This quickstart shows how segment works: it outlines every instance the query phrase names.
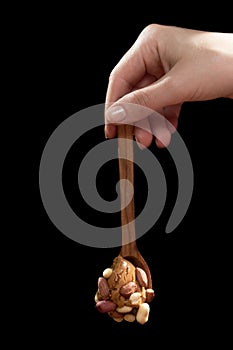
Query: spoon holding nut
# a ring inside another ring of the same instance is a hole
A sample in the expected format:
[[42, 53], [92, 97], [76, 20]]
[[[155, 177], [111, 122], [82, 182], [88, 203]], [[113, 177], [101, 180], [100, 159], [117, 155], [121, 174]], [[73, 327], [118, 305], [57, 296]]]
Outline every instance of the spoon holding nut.
[[145, 324], [148, 320], [150, 309], [149, 303], [154, 299], [154, 291], [152, 287], [152, 282], [151, 273], [148, 265], [137, 247], [135, 231], [135, 217], [134, 198], [132, 190], [134, 179], [133, 144], [133, 126], [129, 125], [118, 125], [118, 153], [119, 163], [120, 185], [121, 212], [122, 244], [119, 254], [114, 259], [111, 265], [104, 270], [102, 274], [98, 279], [98, 287], [95, 296], [96, 309], [101, 313], [108, 314], [111, 318], [117, 322], [125, 321], [130, 322], [136, 321], [141, 324]]

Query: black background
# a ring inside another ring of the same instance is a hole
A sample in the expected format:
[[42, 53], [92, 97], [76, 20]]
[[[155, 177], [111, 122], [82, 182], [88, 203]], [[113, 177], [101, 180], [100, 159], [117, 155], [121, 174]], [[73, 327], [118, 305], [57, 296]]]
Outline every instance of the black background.
[[[80, 348], [81, 344], [106, 348], [121, 342], [133, 347], [141, 343], [154, 348], [160, 343], [165, 347], [169, 344], [184, 345], [206, 343], [220, 339], [220, 329], [224, 322], [229, 286], [230, 247], [228, 198], [230, 199], [230, 148], [231, 133], [229, 121], [233, 114], [233, 102], [225, 99], [184, 104], [181, 112], [178, 129], [188, 148], [194, 166], [194, 190], [192, 200], [185, 217], [178, 227], [171, 234], [165, 235], [165, 227], [171, 211], [177, 184], [175, 176], [166, 150], [158, 150], [153, 144], [151, 148], [163, 166], [167, 177], [169, 198], [160, 219], [149, 232], [137, 241], [139, 248], [151, 268], [156, 297], [151, 305], [151, 311], [148, 323], [144, 325], [115, 322], [95, 310], [94, 297], [97, 286], [97, 278], [119, 252], [118, 248], [106, 249], [87, 247], [74, 242], [58, 231], [48, 217], [41, 201], [38, 182], [38, 174], [41, 154], [50, 135], [61, 122], [81, 109], [104, 102], [110, 72], [118, 61], [133, 43], [143, 28], [150, 23], [156, 23], [181, 26], [195, 29], [232, 32], [232, 21], [226, 7], [216, 8], [211, 3], [211, 10], [204, 13], [202, 8], [194, 4], [177, 7], [147, 4], [143, 2], [139, 7], [134, 4], [128, 13], [121, 5], [95, 9], [90, 3], [84, 7], [74, 7], [34, 8], [28, 20], [29, 25], [26, 29], [29, 51], [28, 64], [32, 86], [33, 114], [37, 123], [31, 126], [36, 136], [35, 154], [32, 160], [34, 185], [33, 197], [32, 221], [29, 226], [30, 235], [27, 241], [28, 257], [25, 264], [26, 278], [21, 284], [25, 299], [22, 309], [28, 323], [20, 336], [31, 337], [31, 341], [37, 344], [62, 344], [68, 349], [71, 343]], [[80, 155], [75, 147], [67, 160], [64, 176], [67, 195], [75, 207], [79, 200], [75, 182], [76, 161]], [[117, 163], [110, 168], [103, 168], [99, 185], [103, 195], [107, 196], [117, 174]], [[99, 128], [80, 140], [83, 153], [90, 145], [104, 140], [103, 129]], [[135, 179], [136, 207], [139, 212], [144, 199], [142, 174], [137, 170]], [[95, 221], [83, 207], [82, 214]]]

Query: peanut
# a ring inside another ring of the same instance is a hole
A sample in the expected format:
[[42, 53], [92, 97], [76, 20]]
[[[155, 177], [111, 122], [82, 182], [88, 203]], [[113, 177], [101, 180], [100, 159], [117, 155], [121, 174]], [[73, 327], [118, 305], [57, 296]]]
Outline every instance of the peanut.
[[110, 293], [107, 281], [104, 277], [99, 277], [98, 282], [98, 289], [100, 294], [103, 299], [107, 299], [109, 297], [109, 293]]
[[124, 320], [130, 322], [134, 322], [135, 320], [135, 315], [128, 313], [130, 314], [125, 314], [124, 316]]
[[115, 310], [117, 305], [113, 302], [108, 300], [101, 300], [96, 303], [96, 306], [97, 310], [101, 313], [107, 313], [111, 311]]
[[123, 317], [122, 313], [120, 313], [115, 310], [109, 312], [109, 316], [113, 318], [123, 318]]
[[132, 307], [128, 306], [124, 306], [120, 307], [117, 307], [116, 310], [117, 312], [122, 313], [127, 313], [131, 311], [132, 309]]
[[145, 271], [139, 267], [137, 267], [135, 268], [136, 276], [137, 280], [141, 287], [145, 287], [146, 288], [148, 284], [148, 279]]
[[150, 308], [148, 303], [144, 303], [139, 306], [138, 311], [136, 315], [136, 320], [141, 324], [143, 324], [147, 322], [149, 317]]
[[136, 292], [130, 295], [132, 296], [129, 297], [129, 301], [131, 305], [139, 305], [141, 302], [141, 294], [140, 292]]
[[151, 302], [153, 299], [155, 295], [155, 293], [153, 289], [149, 288], [146, 290], [146, 299], [147, 303]]
[[137, 289], [137, 284], [134, 282], [132, 281], [122, 286], [121, 287], [119, 291], [122, 296], [126, 298], [129, 298], [131, 294], [133, 294]]
[[94, 299], [96, 303], [99, 301], [98, 292], [96, 292]]
[[103, 277], [107, 279], [110, 277], [113, 271], [111, 268], [106, 268], [103, 272]]
[[124, 318], [122, 317], [120, 318], [113, 318], [114, 321], [118, 322], [118, 323], [123, 321]]

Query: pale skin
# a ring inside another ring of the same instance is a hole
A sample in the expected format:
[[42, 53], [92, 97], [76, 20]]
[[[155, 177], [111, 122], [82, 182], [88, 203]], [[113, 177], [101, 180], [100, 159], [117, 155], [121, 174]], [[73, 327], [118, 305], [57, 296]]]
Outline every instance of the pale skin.
[[[177, 129], [179, 116], [183, 102], [212, 100], [218, 98], [233, 98], [233, 33], [207, 32], [171, 26], [151, 24], [143, 30], [133, 45], [114, 68], [110, 75], [106, 98], [105, 127], [105, 137], [110, 138], [117, 137], [117, 124], [121, 122], [135, 125], [134, 132], [135, 138], [141, 146], [149, 147], [154, 138], [158, 147], [165, 147], [169, 145], [172, 134]], [[131, 112], [131, 109], [125, 109], [126, 104], [135, 104], [158, 112], [166, 118], [166, 122], [161, 125], [159, 131], [161, 137], [155, 137], [154, 126], [150, 119], [143, 113]]]

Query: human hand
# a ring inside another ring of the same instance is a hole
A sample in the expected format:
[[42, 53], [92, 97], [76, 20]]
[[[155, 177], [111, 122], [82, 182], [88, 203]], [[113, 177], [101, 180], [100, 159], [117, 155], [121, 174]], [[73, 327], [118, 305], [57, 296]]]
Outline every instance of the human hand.
[[[206, 32], [177, 27], [152, 24], [143, 30], [133, 45], [114, 68], [110, 76], [106, 97], [105, 128], [105, 136], [110, 139], [117, 135], [117, 123], [135, 124], [134, 133], [136, 139], [141, 145], [148, 147], [151, 143], [155, 134], [157, 147], [165, 147], [169, 145], [172, 133], [176, 130], [181, 107], [184, 102], [193, 101], [209, 100], [222, 97], [233, 98], [233, 34], [229, 33]], [[156, 111], [165, 117], [158, 127], [158, 123], [153, 123], [153, 116], [148, 116], [148, 110]], [[139, 109], [129, 107], [137, 105]]]

